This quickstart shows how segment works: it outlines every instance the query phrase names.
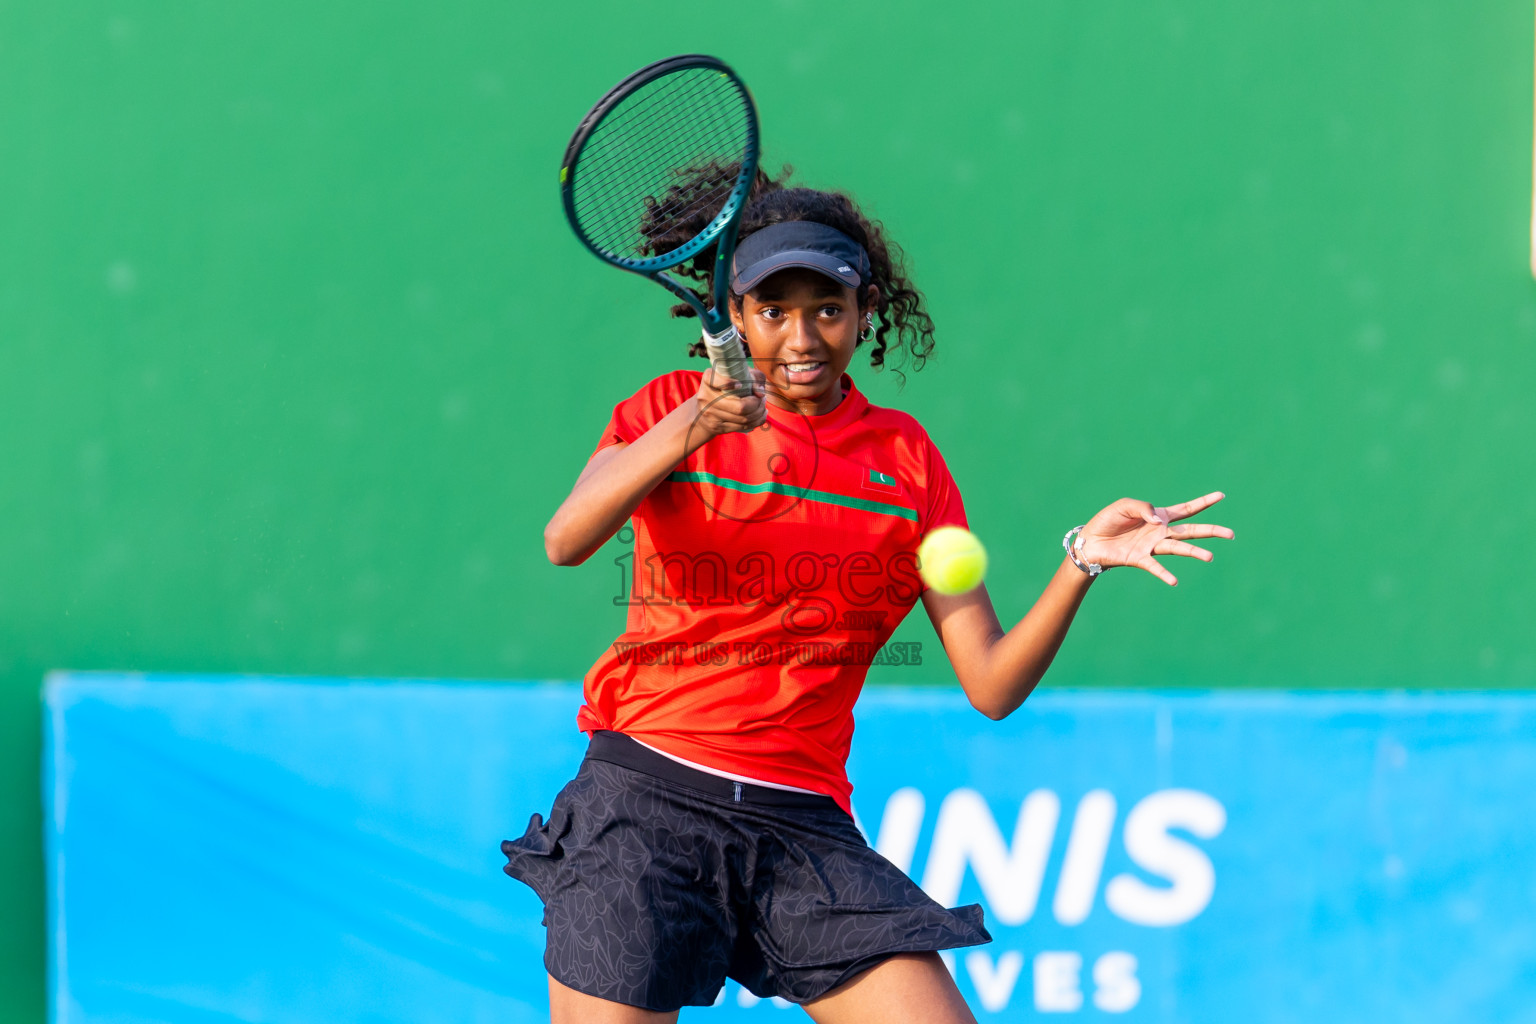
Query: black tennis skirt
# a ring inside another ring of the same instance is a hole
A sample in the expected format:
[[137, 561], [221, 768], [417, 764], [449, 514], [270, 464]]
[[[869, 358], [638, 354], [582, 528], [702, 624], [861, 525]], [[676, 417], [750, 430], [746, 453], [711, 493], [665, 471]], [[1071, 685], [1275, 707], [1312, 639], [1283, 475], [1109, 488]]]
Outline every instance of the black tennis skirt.
[[729, 976], [760, 997], [779, 996], [797, 1004], [816, 999], [855, 974], [899, 953], [934, 951], [990, 942], [979, 905], [946, 910], [867, 844], [851, 819], [831, 798], [733, 782], [677, 763], [616, 732], [597, 732], [576, 777], [559, 792], [547, 821], [535, 813], [523, 837], [503, 842], [507, 874], [531, 886], [545, 904], [546, 970], [561, 983], [582, 993], [659, 1012], [712, 1004]]

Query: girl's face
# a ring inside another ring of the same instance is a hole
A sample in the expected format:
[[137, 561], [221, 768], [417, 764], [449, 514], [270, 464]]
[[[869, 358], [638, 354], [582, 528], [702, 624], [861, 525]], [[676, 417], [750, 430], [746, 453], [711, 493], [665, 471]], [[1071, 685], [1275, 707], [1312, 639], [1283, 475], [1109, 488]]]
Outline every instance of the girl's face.
[[[768, 401], [812, 416], [831, 411], [842, 398], [840, 379], [852, 360], [864, 323], [857, 291], [811, 269], [791, 268], [769, 276], [743, 297], [741, 307], [732, 311], [736, 325], [747, 341], [755, 366], [769, 379]], [[872, 308], [879, 294], [872, 284], [866, 291], [864, 309]]]

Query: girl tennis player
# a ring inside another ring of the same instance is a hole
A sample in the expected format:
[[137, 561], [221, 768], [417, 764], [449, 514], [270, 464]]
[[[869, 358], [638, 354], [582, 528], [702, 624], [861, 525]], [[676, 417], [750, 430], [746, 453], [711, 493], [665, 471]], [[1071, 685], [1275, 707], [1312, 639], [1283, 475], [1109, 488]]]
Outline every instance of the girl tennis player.
[[[974, 1020], [936, 951], [989, 942], [980, 907], [942, 908], [867, 844], [852, 820], [845, 764], [853, 731], [852, 711], [871, 659], [920, 598], [970, 702], [997, 720], [1018, 708], [1042, 678], [1100, 567], [1135, 566], [1176, 583], [1153, 556], [1213, 557], [1190, 539], [1234, 536], [1227, 527], [1181, 523], [1223, 498], [1219, 492], [1167, 508], [1125, 498], [1098, 512], [1071, 536], [1068, 553], [1033, 608], [1011, 631], [1002, 629], [984, 586], [953, 597], [922, 587], [913, 552], [934, 527], [967, 524], [960, 493], [934, 443], [911, 415], [871, 405], [845, 372], [862, 346], [874, 367], [899, 354], [918, 369], [933, 347], [933, 325], [902, 268], [900, 252], [846, 195], [786, 186], [759, 174], [733, 262], [732, 316], [758, 369], [748, 390], [694, 371], [669, 372], [618, 404], [595, 452], [544, 533], [548, 555], [558, 565], [578, 565], [633, 519], [635, 580], [625, 633], [588, 672], [578, 722], [591, 744], [577, 775], [557, 796], [547, 822], [535, 814], [525, 836], [503, 844], [507, 873], [531, 886], [544, 902], [551, 1009], [555, 1024], [674, 1021], [681, 1006], [713, 1004], [729, 976], [757, 995], [798, 1002], [819, 1024], [941, 1024]], [[704, 224], [646, 223], [647, 237], [696, 236]]]

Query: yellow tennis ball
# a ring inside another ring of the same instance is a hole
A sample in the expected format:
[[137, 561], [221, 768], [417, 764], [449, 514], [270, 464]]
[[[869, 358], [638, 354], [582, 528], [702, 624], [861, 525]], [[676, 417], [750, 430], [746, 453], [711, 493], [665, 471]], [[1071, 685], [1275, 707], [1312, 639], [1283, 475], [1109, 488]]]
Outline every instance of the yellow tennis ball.
[[982, 582], [987, 568], [987, 557], [984, 547], [970, 531], [958, 526], [942, 526], [929, 533], [918, 549], [919, 571], [924, 581], [940, 594], [955, 595], [972, 590]]

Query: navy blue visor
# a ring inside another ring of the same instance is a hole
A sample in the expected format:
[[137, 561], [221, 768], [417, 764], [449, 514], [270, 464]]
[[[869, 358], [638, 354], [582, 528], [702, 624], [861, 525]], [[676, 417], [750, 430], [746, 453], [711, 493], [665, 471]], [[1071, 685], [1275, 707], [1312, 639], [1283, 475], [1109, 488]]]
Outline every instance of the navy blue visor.
[[739, 243], [732, 262], [732, 291], [737, 295], [745, 294], [775, 272], [790, 268], [804, 268], [820, 272], [841, 284], [856, 288], [868, 280], [870, 272], [868, 254], [858, 242], [834, 228], [813, 221], [791, 221], [774, 224], [752, 233]]

